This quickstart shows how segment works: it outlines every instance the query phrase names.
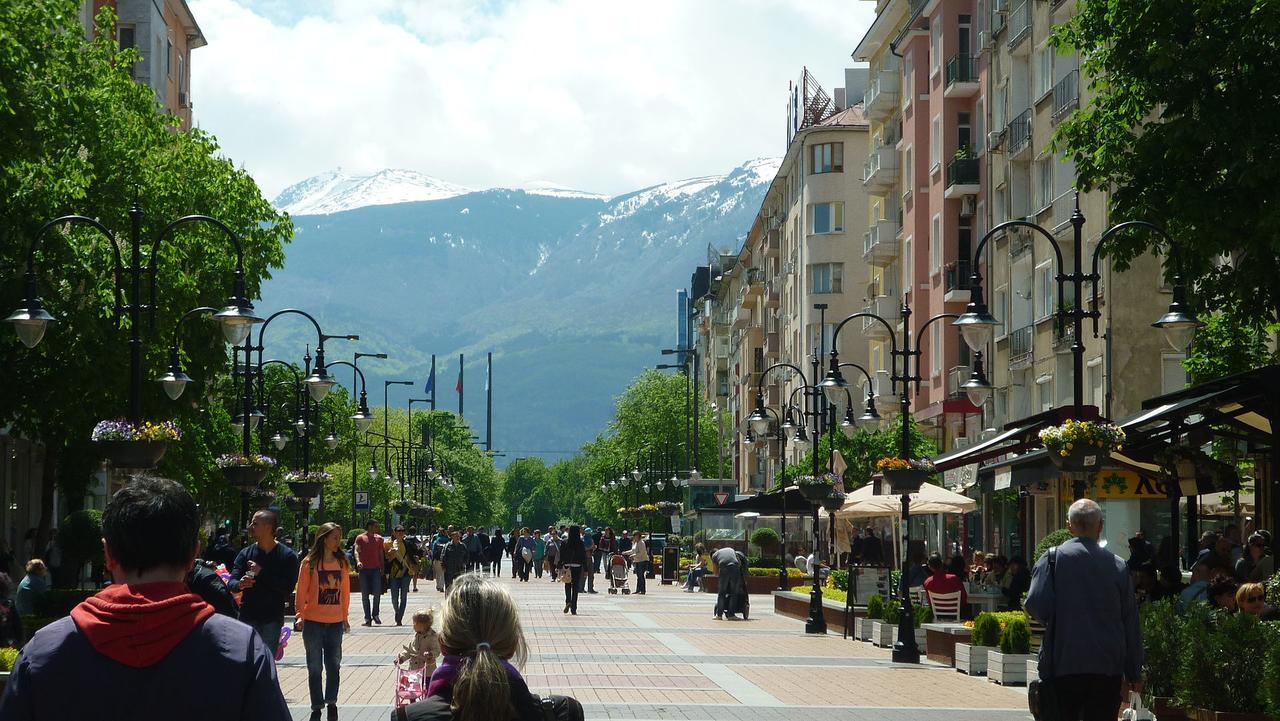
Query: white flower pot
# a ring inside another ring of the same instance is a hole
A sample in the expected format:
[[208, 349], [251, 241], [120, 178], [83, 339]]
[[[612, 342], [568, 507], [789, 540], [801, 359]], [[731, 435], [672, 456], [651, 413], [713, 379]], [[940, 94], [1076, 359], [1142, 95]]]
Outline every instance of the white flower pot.
[[1038, 679], [1038, 657], [1034, 656], [1026, 661], [1026, 679], [1027, 683]]
[[989, 651], [992, 651], [991, 647], [960, 643], [955, 643], [955, 669], [968, 675], [983, 675], [987, 673]]
[[1031, 654], [1009, 654], [1001, 653], [998, 649], [992, 648], [987, 655], [987, 680], [1003, 685], [1025, 685], [1027, 681], [1027, 662], [1036, 658]]
[[922, 628], [917, 627], [914, 631], [917, 648], [922, 655], [926, 655], [927, 639], [927, 632]]
[[877, 620], [872, 622], [871, 639], [874, 645], [880, 647], [892, 647], [896, 641], [897, 624], [886, 621]]
[[866, 618], [857, 618], [855, 622], [855, 629], [854, 636], [856, 640], [869, 641], [871, 637], [871, 631], [873, 620]]

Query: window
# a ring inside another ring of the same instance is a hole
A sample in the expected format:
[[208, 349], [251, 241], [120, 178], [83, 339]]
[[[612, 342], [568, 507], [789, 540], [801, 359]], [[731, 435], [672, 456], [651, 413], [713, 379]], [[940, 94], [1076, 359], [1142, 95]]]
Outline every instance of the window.
[[931, 148], [930, 156], [931, 172], [937, 170], [940, 165], [942, 139], [941, 134], [941, 117], [935, 116], [932, 121]]
[[941, 219], [940, 215], [935, 215], [932, 219], [930, 245], [930, 271], [935, 272], [941, 267], [942, 252], [941, 227], [940, 225]]
[[134, 26], [120, 26], [118, 31], [119, 45], [122, 50], [131, 49], [136, 47], [136, 32]]
[[808, 327], [808, 337], [809, 349], [816, 351], [829, 352], [832, 348], [832, 343], [835, 326], [835, 323], [829, 323], [822, 326], [822, 334], [819, 338], [817, 323]]
[[973, 145], [971, 118], [971, 114], [967, 112], [957, 113], [957, 148], [966, 147], [972, 149]]
[[1037, 297], [1037, 320], [1047, 318], [1054, 314], [1056, 307], [1056, 286], [1053, 277], [1051, 263], [1046, 263], [1036, 268], [1036, 286], [1035, 293]]
[[932, 324], [931, 329], [931, 338], [929, 352], [932, 378], [941, 375], [942, 361], [942, 349], [941, 338], [942, 322], [937, 322]]
[[1089, 360], [1087, 370], [1090, 396], [1088, 400], [1089, 403], [1105, 411], [1105, 402], [1104, 369], [1102, 362], [1102, 357]]
[[975, 131], [974, 144], [975, 156], [984, 152], [986, 139], [985, 135], [984, 98], [979, 98], [976, 103], [975, 116]]
[[1052, 410], [1054, 404], [1053, 393], [1053, 376], [1049, 373], [1036, 378], [1036, 384], [1038, 396], [1038, 406], [1040, 412], [1046, 412]]
[[971, 55], [972, 31], [971, 15], [962, 14], [958, 16], [958, 53], [965, 57]]
[[930, 54], [932, 63], [931, 68], [931, 74], [937, 74], [941, 68], [941, 42], [942, 28], [943, 24], [941, 18], [935, 18], [931, 24], [930, 45]]
[[996, 190], [993, 202], [993, 211], [995, 224], [999, 224], [1008, 220], [1008, 216], [1007, 193], [1005, 188], [1000, 188]]
[[815, 174], [837, 172], [843, 172], [843, 144], [839, 142], [816, 144], [810, 147], [810, 173]]
[[1051, 206], [1055, 195], [1054, 158], [1050, 156], [1037, 161], [1037, 209], [1042, 210]]
[[844, 231], [843, 202], [813, 203], [810, 221], [811, 234], [824, 234]]
[[913, 192], [913, 155], [912, 148], [908, 147], [904, 151], [903, 178], [903, 190], [904, 196]]
[[166, 76], [172, 77], [172, 65], [173, 55], [174, 55], [172, 42], [170, 40], [166, 40], [165, 61], [165, 66]]
[[1183, 389], [1187, 386], [1187, 374], [1182, 364], [1185, 354], [1174, 352], [1163, 352], [1161, 356], [1161, 375], [1162, 395]]
[[1053, 81], [1053, 68], [1054, 50], [1046, 45], [1036, 50], [1033, 65], [1034, 98], [1038, 99], [1051, 92]]
[[993, 312], [996, 316], [997, 324], [995, 328], [994, 336], [998, 338], [1006, 335], [1005, 324], [1005, 319], [1009, 318], [1010, 310], [1008, 303], [1008, 298], [1007, 287], [1001, 287], [996, 290], [994, 295]]
[[842, 293], [842, 275], [843, 263], [820, 263], [810, 265], [810, 293], [815, 294]]
[[903, 90], [903, 99], [902, 108], [908, 107], [911, 103], [913, 92], [913, 82], [914, 66], [912, 53], [908, 53], [904, 55], [903, 65], [904, 67]]

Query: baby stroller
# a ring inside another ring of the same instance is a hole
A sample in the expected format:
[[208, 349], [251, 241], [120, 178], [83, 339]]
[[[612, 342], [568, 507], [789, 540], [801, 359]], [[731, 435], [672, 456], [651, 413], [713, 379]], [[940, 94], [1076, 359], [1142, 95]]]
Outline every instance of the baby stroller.
[[620, 553], [615, 553], [610, 557], [609, 564], [609, 574], [610, 586], [607, 593], [616, 594], [621, 590], [622, 595], [628, 595], [632, 592], [629, 587], [629, 583], [627, 561], [626, 557]]
[[396, 709], [426, 697], [429, 674], [425, 668], [410, 668], [396, 661], [396, 683], [394, 695], [394, 704]]

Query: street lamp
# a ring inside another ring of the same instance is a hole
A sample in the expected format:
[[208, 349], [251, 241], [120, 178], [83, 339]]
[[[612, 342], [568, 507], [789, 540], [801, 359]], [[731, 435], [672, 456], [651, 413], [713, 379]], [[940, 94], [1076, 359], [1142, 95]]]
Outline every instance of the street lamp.
[[270, 439], [277, 450], [283, 450], [286, 446], [288, 442], [288, 438], [279, 432], [276, 432]]

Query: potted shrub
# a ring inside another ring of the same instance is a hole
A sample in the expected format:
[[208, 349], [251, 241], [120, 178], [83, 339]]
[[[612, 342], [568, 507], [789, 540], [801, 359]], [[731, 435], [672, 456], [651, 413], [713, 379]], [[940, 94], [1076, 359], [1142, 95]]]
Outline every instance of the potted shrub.
[[905, 459], [895, 456], [880, 458], [876, 463], [876, 470], [881, 473], [894, 493], [914, 493], [927, 481], [930, 476], [936, 473], [936, 468], [930, 459]]
[[276, 460], [266, 455], [253, 454], [245, 455], [237, 453], [222, 454], [216, 459], [216, 463], [221, 470], [228, 483], [239, 488], [251, 488], [259, 485], [276, 465]]
[[1000, 623], [994, 615], [988, 612], [982, 612], [972, 621], [971, 643], [956, 643], [955, 648], [955, 666], [957, 670], [968, 675], [983, 675], [987, 673], [989, 651], [998, 644], [1001, 636]]
[[998, 650], [994, 649], [987, 651], [987, 676], [990, 681], [1004, 685], [1024, 685], [1027, 681], [1026, 672], [1028, 660], [1034, 658], [1030, 652], [1031, 638], [1030, 626], [1024, 618], [1014, 618], [1007, 623], [1000, 637]]
[[828, 473], [816, 476], [810, 475], [796, 476], [796, 484], [804, 497], [809, 500], [816, 503], [829, 496], [832, 492], [839, 478], [833, 474]]
[[169, 442], [179, 440], [182, 432], [171, 420], [158, 423], [148, 421], [137, 426], [125, 420], [104, 420], [96, 424], [90, 437], [97, 449], [115, 468], [137, 470], [154, 468], [164, 456]]
[[11, 673], [19, 652], [18, 648], [0, 648], [0, 693], [4, 690], [7, 685], [7, 681]]
[[638, 507], [638, 515], [641, 517], [652, 517], [658, 515], [658, 508], [655, 504], [647, 503]]
[[1144, 650], [1143, 678], [1146, 686], [1145, 695], [1154, 714], [1162, 721], [1190, 721], [1186, 711], [1174, 705], [1175, 679], [1182, 650], [1184, 620], [1174, 599], [1165, 599], [1140, 606], [1140, 621]]
[[780, 542], [780, 537], [778, 533], [775, 529], [768, 527], [760, 527], [753, 532], [750, 538], [751, 543], [757, 546], [761, 551], [761, 556], [767, 556], [771, 551], [775, 551], [779, 548]]
[[1048, 451], [1050, 460], [1062, 470], [1078, 472], [1096, 470], [1102, 466], [1109, 453], [1122, 449], [1126, 434], [1118, 425], [1108, 423], [1068, 419], [1062, 425], [1045, 428], [1039, 432], [1040, 439]]
[[872, 622], [871, 639], [874, 645], [881, 647], [892, 647], [895, 643], [900, 607], [900, 601], [895, 598], [890, 598], [885, 602], [883, 619]]
[[922, 654], [926, 652], [927, 638], [927, 633], [923, 625], [933, 622], [933, 613], [932, 609], [928, 604], [913, 604], [914, 632], [917, 646]]
[[1275, 718], [1267, 710], [1277, 710], [1274, 695], [1277, 679], [1267, 670], [1276, 671], [1276, 632], [1250, 614], [1219, 614], [1204, 604], [1192, 604], [1185, 613], [1180, 657], [1174, 677], [1175, 703], [1187, 710], [1190, 717], [1192, 708], [1200, 721], [1262, 721]]
[[873, 594], [867, 601], [865, 618], [856, 619], [855, 628], [855, 640], [871, 641], [871, 631], [873, 622], [883, 619], [884, 611], [884, 598], [878, 594]]
[[285, 475], [285, 479], [294, 495], [303, 498], [314, 498], [320, 495], [324, 486], [331, 478], [331, 474], [324, 471], [312, 471], [304, 473], [299, 471], [291, 471]]
[[822, 508], [829, 513], [833, 513], [839, 510], [844, 504], [848, 494], [833, 489], [829, 494], [820, 501]]

